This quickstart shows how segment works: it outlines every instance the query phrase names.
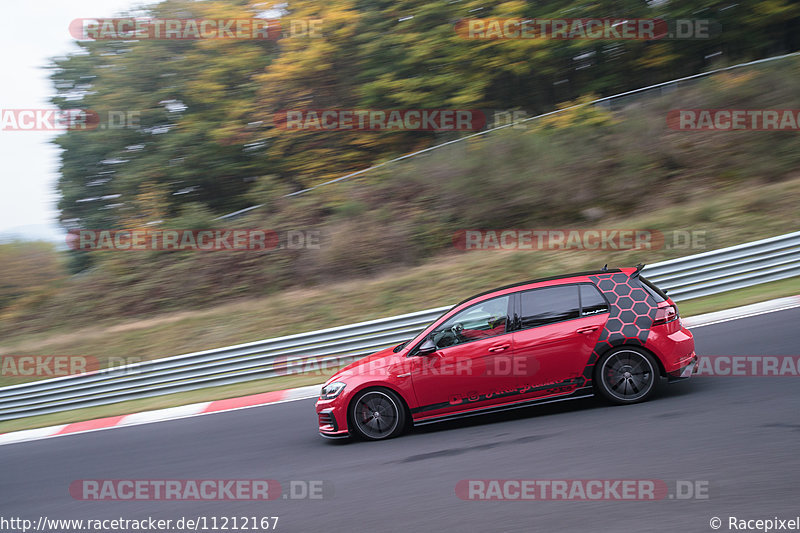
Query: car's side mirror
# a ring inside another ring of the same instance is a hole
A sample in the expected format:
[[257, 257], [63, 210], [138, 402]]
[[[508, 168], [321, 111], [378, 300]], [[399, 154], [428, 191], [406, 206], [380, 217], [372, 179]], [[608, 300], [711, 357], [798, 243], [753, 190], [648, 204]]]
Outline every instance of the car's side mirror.
[[417, 355], [428, 355], [432, 354], [437, 351], [437, 347], [435, 343], [431, 337], [429, 337], [421, 344], [420, 344], [417, 350]]

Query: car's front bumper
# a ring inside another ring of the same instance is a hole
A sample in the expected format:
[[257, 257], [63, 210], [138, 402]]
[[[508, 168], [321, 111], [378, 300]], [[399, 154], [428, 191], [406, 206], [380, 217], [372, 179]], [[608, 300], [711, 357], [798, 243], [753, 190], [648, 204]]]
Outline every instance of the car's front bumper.
[[319, 423], [319, 432], [321, 436], [328, 438], [345, 438], [350, 436], [346, 426], [346, 420], [344, 410], [332, 405], [334, 400], [318, 400], [316, 407]]
[[325, 433], [321, 431], [318, 433], [323, 437], [327, 439], [343, 439], [348, 438], [350, 437], [349, 432], [346, 431], [337, 433]]

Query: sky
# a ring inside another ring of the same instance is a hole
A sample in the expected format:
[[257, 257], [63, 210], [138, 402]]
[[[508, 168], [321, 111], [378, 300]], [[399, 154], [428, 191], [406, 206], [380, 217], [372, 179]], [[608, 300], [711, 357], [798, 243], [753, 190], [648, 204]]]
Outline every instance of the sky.
[[[50, 58], [65, 55], [77, 49], [68, 31], [69, 23], [76, 18], [92, 18], [109, 17], [146, 2], [131, 0], [25, 0], [4, 3], [0, 20], [0, 70], [3, 74], [3, 82], [0, 86], [0, 109], [52, 109], [49, 99], [54, 92], [50, 84], [46, 67]], [[57, 220], [55, 185], [58, 177], [59, 149], [50, 143], [56, 132], [12, 131], [0, 131], [0, 236], [12, 235], [28, 238], [41, 238], [57, 241], [63, 239]]]

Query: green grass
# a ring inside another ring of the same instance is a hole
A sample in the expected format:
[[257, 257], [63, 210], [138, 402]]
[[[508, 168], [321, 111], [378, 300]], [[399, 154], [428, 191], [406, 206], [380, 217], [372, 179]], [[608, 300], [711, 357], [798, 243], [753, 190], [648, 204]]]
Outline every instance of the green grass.
[[711, 312], [755, 303], [786, 296], [800, 295], [800, 276], [758, 285], [746, 288], [701, 298], [678, 302], [678, 306], [682, 316], [692, 316]]
[[[326, 371], [256, 380], [240, 384], [212, 387], [198, 390], [75, 410], [8, 421], [0, 423], [0, 433], [49, 426], [177, 406], [206, 401], [217, 400], [323, 383], [336, 370], [330, 369]], [[800, 294], [800, 276], [711, 296], [686, 301], [678, 303], [682, 316], [691, 316], [759, 302], [775, 298]]]

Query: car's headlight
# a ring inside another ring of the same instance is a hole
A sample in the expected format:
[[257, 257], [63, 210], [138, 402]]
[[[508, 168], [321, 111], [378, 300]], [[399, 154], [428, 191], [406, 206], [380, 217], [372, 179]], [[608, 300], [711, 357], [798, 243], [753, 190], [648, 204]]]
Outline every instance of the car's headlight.
[[346, 384], [342, 382], [333, 382], [322, 387], [320, 398], [326, 400], [332, 399], [338, 396], [342, 391], [345, 388]]

